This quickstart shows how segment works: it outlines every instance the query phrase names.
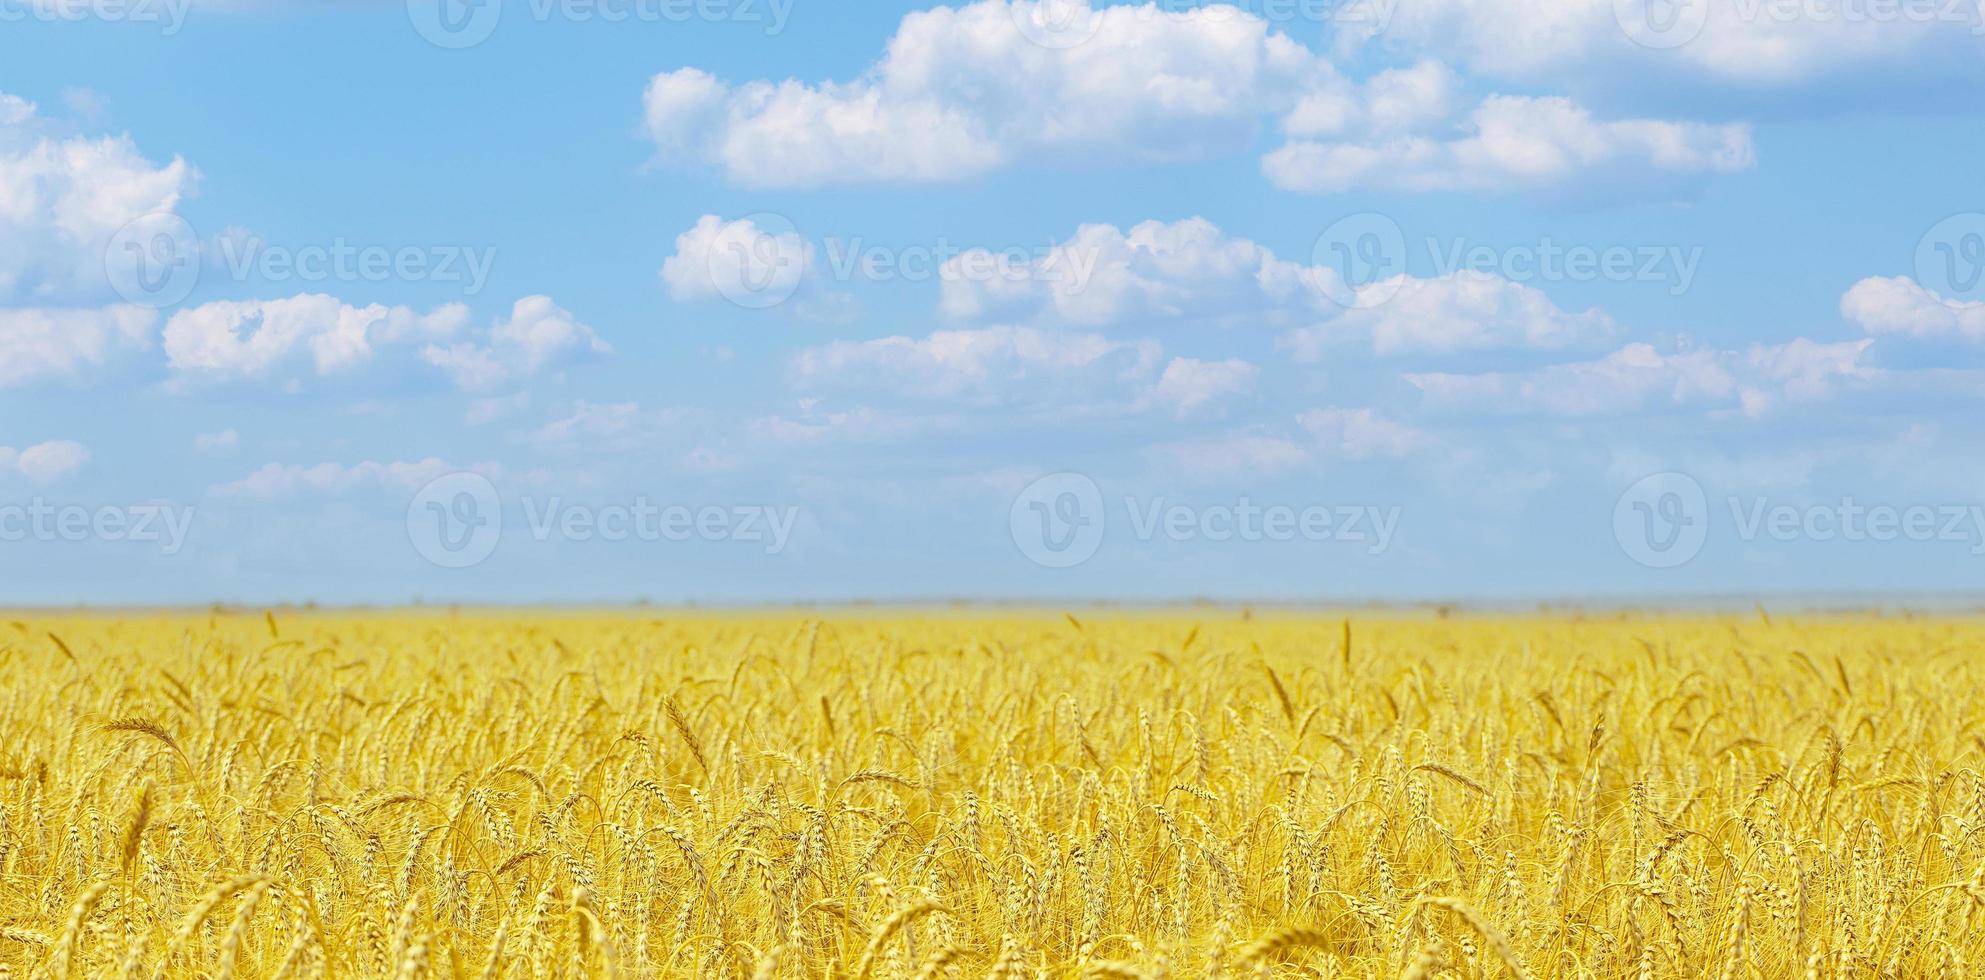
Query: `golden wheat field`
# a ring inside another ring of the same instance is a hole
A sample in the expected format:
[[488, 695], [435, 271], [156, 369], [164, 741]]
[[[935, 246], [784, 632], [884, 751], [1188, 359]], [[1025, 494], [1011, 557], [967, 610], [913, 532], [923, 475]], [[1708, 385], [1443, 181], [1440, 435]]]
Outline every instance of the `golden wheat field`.
[[1978, 976], [1985, 950], [1985, 623], [1937, 619], [1264, 617], [1211, 613], [1110, 616], [247, 615], [0, 619], [0, 972], [19, 977], [1251, 977]]

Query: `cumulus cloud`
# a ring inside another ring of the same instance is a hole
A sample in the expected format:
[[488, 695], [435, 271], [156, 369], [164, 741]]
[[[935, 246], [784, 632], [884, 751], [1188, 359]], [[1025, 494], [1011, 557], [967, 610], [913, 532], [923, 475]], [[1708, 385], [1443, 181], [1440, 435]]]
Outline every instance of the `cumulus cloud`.
[[814, 249], [792, 228], [761, 227], [751, 218], [727, 220], [714, 215], [703, 215], [694, 226], [676, 237], [674, 253], [666, 259], [660, 273], [673, 299], [684, 302], [762, 296], [774, 301], [793, 295], [814, 264]]
[[85, 380], [122, 353], [147, 348], [158, 317], [152, 310], [127, 304], [94, 309], [0, 309], [0, 389], [50, 379]]
[[32, 103], [0, 92], [0, 303], [37, 306], [100, 303], [111, 297], [105, 273], [105, 252], [115, 234], [134, 219], [150, 214], [173, 211], [194, 186], [195, 173], [180, 157], [161, 164], [149, 160], [128, 137], [92, 137], [64, 135], [40, 116]]
[[370, 361], [378, 345], [449, 335], [467, 325], [468, 308], [452, 303], [424, 315], [404, 306], [350, 306], [327, 294], [303, 294], [286, 299], [213, 302], [175, 313], [165, 324], [163, 342], [170, 368], [185, 375], [218, 380], [261, 378], [304, 361], [320, 377], [348, 370]]
[[935, 182], [967, 179], [1008, 165], [1177, 161], [1245, 151], [1267, 121], [1278, 119], [1293, 142], [1265, 162], [1270, 177], [1284, 188], [1324, 192], [1365, 185], [1415, 190], [1532, 187], [1596, 166], [1616, 178], [1663, 171], [1716, 172], [1750, 165], [1748, 130], [1643, 120], [1599, 121], [1565, 99], [1490, 98], [1469, 114], [1455, 78], [1434, 64], [1391, 70], [1359, 83], [1345, 79], [1331, 63], [1253, 14], [1228, 5], [1107, 5], [1088, 12], [1096, 31], [1081, 44], [1041, 44], [1022, 27], [1036, 16], [1032, 0], [980, 0], [906, 14], [880, 61], [849, 82], [755, 81], [735, 85], [691, 67], [656, 74], [644, 94], [646, 132], [662, 163], [713, 168], [733, 183], [753, 187], [802, 187], [881, 181]]
[[1096, 334], [1053, 332], [1024, 327], [1001, 326], [982, 329], [936, 331], [921, 339], [901, 335], [866, 341], [839, 341], [801, 352], [794, 360], [794, 374], [803, 388], [850, 387], [911, 398], [952, 399], [987, 405], [1022, 403], [1109, 389], [1124, 382], [1148, 378], [1162, 354], [1154, 341], [1117, 342]]
[[1321, 360], [1333, 349], [1348, 344], [1367, 345], [1379, 355], [1446, 354], [1500, 350], [1544, 351], [1593, 346], [1618, 334], [1616, 321], [1597, 307], [1576, 313], [1558, 308], [1541, 290], [1487, 273], [1464, 271], [1426, 280], [1402, 276], [1359, 287], [1353, 307], [1336, 319], [1286, 332], [1280, 341], [1300, 362]]
[[284, 299], [213, 302], [177, 312], [167, 320], [162, 337], [169, 368], [182, 378], [209, 381], [292, 380], [297, 373], [325, 377], [352, 372], [374, 362], [381, 350], [419, 348], [420, 359], [444, 372], [464, 390], [486, 390], [522, 381], [546, 369], [583, 355], [607, 353], [609, 347], [587, 326], [543, 295], [517, 300], [510, 314], [479, 334], [470, 332], [471, 314], [463, 304], [446, 304], [424, 313], [405, 306], [352, 306], [326, 294], [302, 294]]
[[1174, 222], [1146, 221], [1125, 230], [1109, 224], [1083, 224], [1069, 240], [1056, 243], [1031, 260], [1017, 261], [978, 248], [949, 260], [941, 272], [942, 310], [953, 318], [968, 319], [995, 316], [1051, 320], [1085, 326], [1102, 326], [1136, 318], [1303, 318], [1335, 311], [1327, 297], [1342, 284], [1335, 270], [1278, 259], [1265, 245], [1229, 235], [1203, 217]]
[[[1634, 6], [1608, 3], [1528, 3], [1517, 0], [1428, 0], [1396, 5], [1385, 31], [1369, 43], [1377, 47], [1438, 57], [1482, 75], [1511, 80], [1562, 82], [1570, 78], [1590, 89], [1633, 78], [1688, 82], [1706, 78], [1721, 84], [1776, 91], [1823, 84], [1857, 72], [1887, 83], [1905, 75], [1976, 73], [1980, 11], [1974, 4], [1769, 3], [1750, 0], [1715, 0], [1682, 6], [1673, 26], [1649, 33], [1632, 16]], [[1654, 45], [1638, 44], [1631, 32], [1639, 32]]]
[[1787, 401], [1816, 401], [1830, 396], [1843, 385], [1879, 378], [1879, 371], [1866, 362], [1871, 339], [1827, 344], [1801, 338], [1781, 345], [1755, 345], [1744, 351], [1687, 351], [1663, 354], [1647, 343], [1634, 343], [1596, 360], [1553, 365], [1532, 371], [1471, 374], [1439, 373], [1407, 374], [1406, 379], [1421, 390], [1431, 407], [1564, 416], [1589, 416], [1625, 413], [1646, 408], [1735, 406], [1755, 416]]
[[84, 446], [73, 441], [60, 440], [40, 443], [20, 450], [0, 445], [0, 477], [15, 472], [35, 483], [53, 483], [72, 475], [83, 467], [90, 459], [90, 454]]
[[588, 326], [545, 296], [530, 296], [516, 302], [509, 317], [498, 321], [483, 340], [460, 342], [446, 346], [431, 344], [423, 350], [423, 359], [447, 372], [461, 389], [486, 390], [522, 381], [550, 368], [579, 358], [609, 354], [612, 349]]
[[1922, 339], [1958, 339], [1970, 341], [1985, 340], [1985, 302], [1947, 299], [1907, 277], [1899, 276], [1894, 278], [1874, 277], [1860, 280], [1843, 295], [1840, 306], [1843, 316], [1872, 334], [1901, 336]]
[[1329, 66], [1255, 17], [1202, 8], [1180, 11], [1115, 6], [1099, 10], [1100, 28], [1087, 43], [1061, 49], [1034, 43], [1019, 28], [1032, 3], [1015, 12], [1006, 0], [983, 0], [957, 8], [940, 7], [905, 15], [882, 60], [852, 83], [755, 82], [732, 86], [694, 68], [662, 73], [652, 78], [645, 96], [647, 131], [665, 160], [713, 165], [734, 182], [750, 186], [803, 186], [874, 180], [942, 181], [965, 178], [1020, 160], [1088, 158], [1170, 160], [1243, 149], [1254, 135], [1265, 101], [1278, 102], [1330, 71]]
[[1644, 190], [1647, 196], [1663, 196], [1679, 179], [1733, 172], [1751, 168], [1757, 159], [1749, 126], [1740, 123], [1712, 124], [1641, 119], [1601, 120], [1565, 97], [1490, 96], [1461, 119], [1423, 133], [1375, 134], [1357, 141], [1294, 140], [1263, 159], [1263, 171], [1275, 186], [1291, 191], [1329, 193], [1365, 188], [1414, 192], [1532, 190], [1565, 193], [1568, 180]]
[[1107, 224], [1085, 225], [1032, 260], [1021, 262], [981, 250], [968, 251], [945, 265], [941, 309], [956, 320], [1001, 317], [1033, 323], [1096, 327], [1156, 321], [1200, 321], [1245, 327], [1286, 326], [1281, 342], [1301, 360], [1316, 361], [1337, 345], [1359, 344], [1385, 355], [1501, 350], [1549, 350], [1594, 346], [1614, 338], [1619, 326], [1602, 310], [1568, 311], [1557, 308], [1541, 290], [1473, 269], [1425, 279], [1402, 275], [1352, 289], [1332, 267], [1287, 261], [1259, 243], [1229, 235], [1202, 217], [1173, 222], [1147, 221], [1126, 230]]
[[1257, 366], [1237, 358], [1214, 362], [1178, 357], [1169, 361], [1155, 384], [1151, 386], [1146, 396], [1150, 403], [1168, 407], [1178, 417], [1188, 416], [1212, 403], [1251, 391], [1260, 372]]

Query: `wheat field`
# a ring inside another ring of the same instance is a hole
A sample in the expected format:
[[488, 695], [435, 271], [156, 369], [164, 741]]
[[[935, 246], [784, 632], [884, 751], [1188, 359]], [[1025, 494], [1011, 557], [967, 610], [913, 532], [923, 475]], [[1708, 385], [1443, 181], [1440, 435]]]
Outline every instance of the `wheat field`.
[[1985, 624], [1947, 619], [1261, 617], [1187, 614], [1055, 615], [199, 615], [0, 620], [0, 973], [17, 977], [1278, 977], [1975, 976], [1985, 964]]

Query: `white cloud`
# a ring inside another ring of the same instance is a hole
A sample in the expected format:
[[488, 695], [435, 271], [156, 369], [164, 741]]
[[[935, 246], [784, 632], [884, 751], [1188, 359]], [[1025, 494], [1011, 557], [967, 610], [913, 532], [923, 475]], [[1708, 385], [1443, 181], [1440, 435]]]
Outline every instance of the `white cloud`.
[[1860, 280], [1843, 295], [1840, 305], [1842, 315], [1873, 335], [1891, 334], [1921, 339], [1953, 338], [1976, 341], [1985, 339], [1985, 302], [1946, 299], [1907, 277], [1898, 276], [1893, 278], [1873, 277]]
[[801, 352], [793, 362], [796, 376], [803, 387], [839, 386], [880, 390], [903, 397], [962, 400], [993, 405], [1061, 398], [1104, 390], [1123, 382], [1147, 378], [1160, 358], [1160, 346], [1153, 341], [1119, 342], [1094, 334], [1050, 332], [1026, 327], [1001, 326], [974, 330], [939, 330], [920, 340], [900, 335], [868, 341], [839, 341]]
[[[1489, 96], [1464, 119], [1426, 131], [1393, 135], [1376, 133], [1355, 141], [1296, 140], [1269, 154], [1263, 161], [1263, 171], [1278, 188], [1322, 194], [1364, 188], [1414, 192], [1531, 190], [1565, 193], [1567, 181], [1576, 179], [1630, 196], [1664, 196], [1677, 178], [1734, 172], [1754, 166], [1756, 153], [1747, 124], [1709, 124], [1640, 119], [1601, 121], [1585, 109], [1562, 97]], [[1300, 114], [1287, 121], [1297, 131], [1311, 128]]]
[[193, 446], [197, 452], [208, 454], [221, 454], [230, 453], [239, 448], [240, 442], [239, 434], [235, 429], [230, 428], [224, 430], [196, 435]]
[[1195, 412], [1212, 402], [1251, 391], [1260, 372], [1255, 365], [1237, 358], [1214, 362], [1178, 357], [1168, 362], [1160, 377], [1147, 393], [1148, 401], [1170, 407], [1175, 415], [1182, 418]]
[[1336, 343], [1366, 344], [1382, 355], [1498, 350], [1548, 350], [1599, 345], [1617, 336], [1618, 326], [1603, 310], [1564, 311], [1536, 288], [1472, 269], [1426, 280], [1400, 276], [1351, 290], [1331, 267], [1286, 261], [1262, 244], [1229, 235], [1204, 218], [1173, 222], [1145, 221], [1125, 231], [1108, 224], [1086, 225], [1030, 262], [1015, 262], [982, 250], [968, 251], [945, 265], [942, 310], [954, 318], [1010, 317], [1028, 322], [1096, 327], [1161, 320], [1207, 321], [1245, 328], [1301, 323], [1281, 338], [1300, 360], [1317, 361]]
[[1435, 443], [1430, 435], [1419, 429], [1384, 416], [1370, 409], [1350, 409], [1330, 407], [1299, 414], [1296, 421], [1312, 438], [1319, 449], [1327, 455], [1359, 460], [1377, 458], [1402, 458], [1432, 447]]
[[329, 375], [352, 369], [370, 361], [377, 345], [450, 335], [467, 324], [467, 308], [453, 303], [423, 315], [403, 306], [351, 307], [325, 294], [303, 294], [286, 299], [215, 302], [180, 311], [168, 319], [164, 331], [164, 346], [171, 369], [186, 375], [219, 380], [263, 378], [306, 358], [317, 376]]
[[1634, 11], [1634, 6], [1602, 2], [1520, 2], [1516, 0], [1428, 0], [1396, 4], [1385, 31], [1372, 43], [1403, 52], [1440, 57], [1478, 74], [1523, 81], [1580, 82], [1586, 88], [1630, 79], [1689, 82], [1706, 78], [1728, 89], [1733, 84], [1764, 89], [1785, 89], [1831, 81], [1862, 71], [1880, 82], [1911, 74], [1975, 72], [1981, 11], [1975, 4], [1938, 2], [1889, 4], [1715, 0], [1673, 8], [1681, 16], [1669, 38], [1679, 43], [1664, 50], [1641, 46], [1624, 29], [1619, 11]]
[[942, 272], [942, 308], [956, 319], [1008, 315], [1098, 327], [1134, 318], [1224, 318], [1313, 315], [1334, 310], [1327, 298], [1341, 283], [1333, 269], [1280, 260], [1265, 246], [1227, 234], [1207, 219], [1196, 217], [1175, 222], [1145, 221], [1125, 231], [1111, 224], [1082, 225], [1071, 239], [1053, 245], [1033, 261], [1017, 263], [983, 250], [972, 250], [947, 262]]
[[183, 378], [211, 381], [289, 379], [300, 372], [326, 377], [355, 371], [373, 362], [382, 350], [420, 346], [420, 360], [443, 370], [463, 389], [486, 390], [520, 382], [545, 369], [583, 355], [605, 353], [610, 349], [585, 325], [543, 295], [517, 300], [509, 317], [497, 321], [483, 336], [463, 337], [472, 319], [467, 306], [451, 303], [423, 313], [404, 306], [352, 306], [325, 294], [303, 294], [285, 299], [213, 302], [175, 313], [166, 323], [162, 337], [169, 367]]
[[645, 96], [647, 131], [665, 160], [715, 165], [736, 183], [752, 186], [804, 186], [872, 180], [940, 181], [965, 178], [1020, 160], [1123, 159], [1172, 160], [1246, 148], [1266, 107], [1286, 102], [1330, 71], [1329, 66], [1258, 18], [1204, 7], [1181, 11], [1115, 5], [1098, 11], [1100, 28], [1087, 43], [1061, 49], [1034, 43], [1018, 27], [1030, 4], [1015, 12], [1006, 0], [983, 0], [957, 8], [940, 7], [906, 14], [881, 61], [850, 83], [758, 82], [732, 86], [694, 69], [663, 73], [652, 79]]
[[1613, 338], [1619, 331], [1614, 319], [1598, 308], [1575, 313], [1559, 309], [1541, 290], [1487, 273], [1466, 271], [1431, 279], [1397, 277], [1360, 287], [1354, 308], [1332, 321], [1287, 332], [1280, 341], [1301, 361], [1319, 361], [1338, 343], [1367, 344], [1380, 355], [1443, 354], [1497, 350], [1552, 350], [1590, 346]]
[[423, 350], [423, 359], [449, 373], [459, 387], [470, 390], [485, 390], [525, 380], [548, 368], [579, 358], [609, 354], [612, 349], [591, 329], [545, 296], [529, 296], [514, 303], [510, 317], [497, 322], [483, 342], [465, 341], [446, 346], [430, 345]]
[[46, 379], [89, 380], [89, 374], [107, 365], [120, 352], [148, 347], [157, 316], [152, 310], [141, 307], [123, 305], [94, 309], [0, 309], [0, 389]]
[[791, 228], [761, 228], [751, 219], [726, 220], [714, 215], [703, 215], [693, 227], [675, 238], [676, 251], [664, 261], [661, 273], [672, 298], [682, 302], [758, 296], [782, 298], [793, 295], [814, 264], [814, 249]]
[[[365, 461], [349, 465], [330, 462], [312, 465], [270, 463], [259, 468], [242, 479], [212, 486], [207, 493], [216, 498], [259, 500], [279, 500], [307, 496], [339, 496], [363, 490], [399, 493], [412, 492], [445, 475], [460, 472], [463, 468], [437, 458], [428, 458], [417, 461], [391, 462]], [[467, 469], [492, 478], [500, 474], [500, 469], [492, 464], [481, 464]]]
[[[59, 440], [42, 443], [19, 450], [0, 445], [0, 477], [13, 471], [36, 483], [52, 483], [72, 475], [83, 467], [90, 458], [89, 450], [74, 441]], [[0, 111], [6, 107], [0, 104]]]
[[148, 160], [128, 137], [63, 136], [39, 117], [33, 104], [0, 92], [0, 303], [36, 304], [104, 301], [110, 296], [105, 271], [105, 250], [117, 231], [139, 216], [174, 210], [193, 187], [195, 172], [179, 157], [161, 165]]
[[1433, 407], [1576, 416], [1629, 413], [1643, 408], [1734, 405], [1755, 416], [1788, 401], [1813, 401], [1830, 397], [1842, 383], [1873, 380], [1880, 373], [1864, 359], [1872, 340], [1824, 344], [1801, 338], [1782, 345], [1755, 345], [1745, 351], [1688, 351], [1664, 355], [1646, 343], [1634, 343], [1596, 360], [1554, 365], [1533, 371], [1474, 374], [1428, 373], [1406, 375]]
[[[905, 15], [883, 58], [852, 82], [756, 81], [734, 86], [692, 67], [655, 75], [645, 93], [646, 130], [664, 163], [713, 166], [732, 182], [757, 188], [882, 181], [936, 182], [965, 179], [1010, 165], [1177, 161], [1246, 151], [1265, 121], [1277, 117], [1295, 142], [1264, 162], [1271, 179], [1285, 188], [1325, 192], [1365, 184], [1414, 190], [1537, 187], [1590, 167], [1627, 180], [1662, 171], [1715, 172], [1749, 166], [1751, 151], [1747, 129], [1638, 120], [1601, 122], [1564, 99], [1490, 98], [1464, 117], [1457, 78], [1434, 63], [1382, 72], [1360, 84], [1345, 80], [1330, 63], [1254, 14], [1229, 5], [1110, 5], [1074, 15], [1095, 18], [1094, 36], [1074, 45], [1037, 44], [1020, 26], [1035, 16], [1032, 0], [980, 0], [958, 8], [940, 7]], [[1646, 189], [1628, 182], [1613, 187], [1631, 193]]]

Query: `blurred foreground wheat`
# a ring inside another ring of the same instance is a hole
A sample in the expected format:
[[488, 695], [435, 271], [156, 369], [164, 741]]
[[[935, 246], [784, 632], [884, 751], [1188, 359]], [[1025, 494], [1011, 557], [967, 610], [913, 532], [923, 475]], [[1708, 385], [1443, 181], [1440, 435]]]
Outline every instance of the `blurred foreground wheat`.
[[902, 977], [1228, 976], [1605, 977], [1979, 976], [1985, 951], [1985, 625], [1939, 620], [1318, 620], [1159, 616], [1111, 618], [296, 616], [0, 620], [0, 973], [21, 977], [503, 976]]

